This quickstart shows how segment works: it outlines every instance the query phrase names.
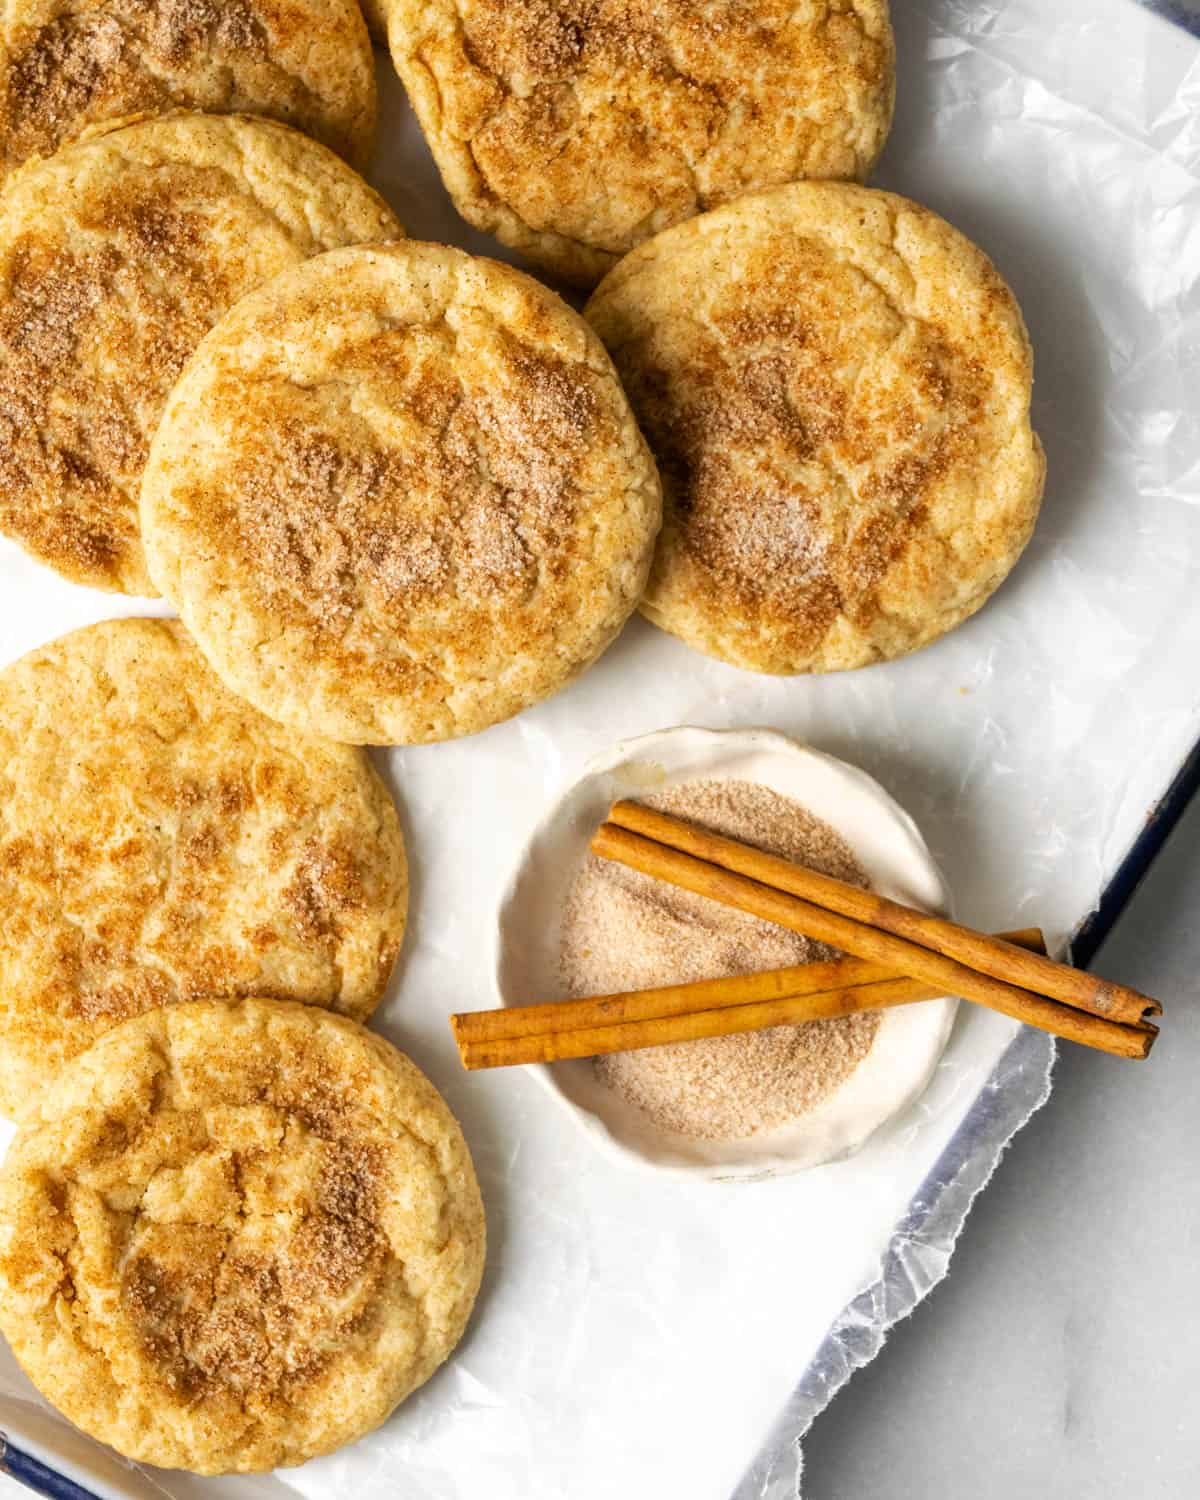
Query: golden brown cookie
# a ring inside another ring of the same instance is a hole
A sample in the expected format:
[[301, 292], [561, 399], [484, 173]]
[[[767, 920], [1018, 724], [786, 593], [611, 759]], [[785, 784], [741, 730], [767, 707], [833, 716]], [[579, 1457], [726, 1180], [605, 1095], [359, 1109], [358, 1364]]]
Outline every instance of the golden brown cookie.
[[486, 1246], [483, 1210], [468, 1150], [456, 1121], [430, 1082], [404, 1055], [346, 1018], [295, 1004], [251, 999], [235, 1004], [193, 1003], [129, 1020], [69, 1065], [34, 1120], [17, 1136], [0, 1172], [0, 1326], [31, 1381], [70, 1421], [133, 1460], [208, 1474], [291, 1466], [352, 1441], [374, 1428], [443, 1362], [462, 1334], [479, 1286]]
[[664, 523], [642, 612], [698, 649], [747, 669], [782, 674], [852, 668], [912, 651], [948, 631], [978, 609], [1012, 568], [1032, 532], [1042, 494], [1045, 458], [1030, 425], [1032, 355], [1019, 308], [984, 253], [935, 214], [900, 197], [851, 185], [799, 184], [739, 201], [663, 233], [628, 256], [598, 287], [585, 312], [611, 352], [663, 473]]
[[0, 1054], [0, 1112], [14, 1116], [30, 1109], [64, 1063], [117, 1023], [143, 1011], [204, 996], [272, 995], [332, 1008], [365, 1020], [383, 994], [403, 935], [407, 897], [406, 862], [399, 823], [388, 792], [361, 752], [287, 732], [223, 689], [177, 621], [114, 620], [74, 632], [0, 672]]
[[368, 36], [355, 0], [2, 0], [0, 7], [0, 179], [30, 157], [47, 156], [97, 122], [182, 107], [217, 114], [243, 112], [278, 119], [319, 140], [362, 170], [369, 160], [374, 137], [376, 107], [374, 61]]
[[802, 178], [864, 177], [881, 151], [890, 125], [894, 90], [892, 37], [886, 0], [833, 0], [801, 5], [779, 0], [521, 0], [387, 0], [391, 52], [451, 196], [462, 215], [548, 271], [589, 287], [623, 254], [656, 231], [750, 191]]
[[0, 190], [0, 529], [69, 579], [105, 589], [152, 594], [138, 534], [136, 507], [142, 467], [168, 391], [199, 339], [232, 303], [273, 274], [323, 249], [402, 233], [385, 202], [332, 152], [283, 125], [247, 118], [182, 114], [111, 129], [20, 171]]
[[319, 256], [240, 302], [200, 346], [171, 396], [147, 464], [140, 512], [150, 571], [227, 684], [286, 725], [356, 743], [414, 743], [466, 735], [506, 718], [560, 689], [608, 645], [635, 606], [644, 584], [662, 507], [657, 474], [608, 357], [587, 324], [552, 293], [519, 271], [448, 248], [406, 241]]

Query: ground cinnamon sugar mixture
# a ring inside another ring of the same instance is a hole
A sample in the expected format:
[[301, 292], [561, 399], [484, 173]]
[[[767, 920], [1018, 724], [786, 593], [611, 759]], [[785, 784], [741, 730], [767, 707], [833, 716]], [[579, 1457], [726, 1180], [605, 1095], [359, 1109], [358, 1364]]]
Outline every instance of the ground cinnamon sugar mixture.
[[[560, 966], [566, 997], [573, 998], [742, 973], [828, 959], [833, 950], [788, 931], [590, 854], [568, 895], [561, 938]], [[718, 1140], [744, 1138], [793, 1121], [829, 1095], [866, 1055], [874, 1040], [879, 1017], [868, 1014], [646, 1049], [594, 1059], [597, 1076], [662, 1127], [687, 1136]], [[651, 806], [841, 879], [866, 886], [867, 877], [840, 834], [796, 802], [757, 784], [743, 781], [695, 781], [642, 800]]]

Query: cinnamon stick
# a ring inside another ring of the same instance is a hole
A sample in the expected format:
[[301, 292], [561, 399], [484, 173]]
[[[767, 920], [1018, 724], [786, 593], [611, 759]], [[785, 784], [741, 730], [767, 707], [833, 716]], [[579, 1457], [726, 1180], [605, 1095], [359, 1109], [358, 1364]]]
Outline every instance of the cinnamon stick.
[[937, 998], [941, 991], [918, 980], [895, 978], [878, 982], [758, 1002], [727, 1005], [720, 1008], [607, 1025], [477, 1041], [459, 1039], [459, 1050], [464, 1065], [468, 1070], [587, 1057], [826, 1019]]
[[[841, 957], [833, 960], [587, 998], [513, 1006], [450, 1015], [450, 1025], [457, 1041], [473, 1043], [595, 1028], [833, 991], [844, 991], [905, 976], [865, 959]], [[1044, 937], [1038, 928], [1003, 934], [1004, 940], [1026, 949], [1045, 952]]]
[[[839, 960], [607, 996], [452, 1015], [451, 1022], [464, 1066], [470, 1070], [578, 1058], [830, 1018], [937, 998], [939, 991], [924, 982], [890, 975], [880, 966], [856, 959]], [[1044, 946], [1040, 931], [1032, 929], [1006, 935], [1008, 941], [1034, 948]]]
[[[892, 971], [924, 980], [940, 994], [960, 996], [1062, 1037], [1120, 1056], [1139, 1058], [1147, 1056], [1158, 1029], [1148, 1023], [1122, 1024], [1044, 997], [896, 935], [627, 830], [610, 822], [601, 825], [590, 846], [598, 856], [615, 860], [637, 870], [888, 967]], [[799, 868], [773, 859], [770, 874], [776, 879], [775, 863], [793, 871]], [[994, 941], [981, 934], [974, 934], [984, 945]]]
[[969, 969], [1110, 1020], [1135, 1025], [1161, 1013], [1159, 1002], [1130, 988], [1113, 983], [945, 919], [906, 906], [631, 801], [617, 801], [610, 810], [609, 823], [799, 898], [947, 957]]

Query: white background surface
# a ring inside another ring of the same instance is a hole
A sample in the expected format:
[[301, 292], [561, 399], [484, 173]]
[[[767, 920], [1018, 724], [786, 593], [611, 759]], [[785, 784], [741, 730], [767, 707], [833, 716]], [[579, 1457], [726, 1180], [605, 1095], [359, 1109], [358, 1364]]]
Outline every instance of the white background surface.
[[[466, 743], [392, 755], [388, 768], [405, 808], [414, 856], [414, 922], [398, 985], [379, 1021], [444, 1086], [472, 1141], [484, 1183], [494, 1246], [480, 1314], [458, 1358], [379, 1435], [291, 1477], [308, 1496], [385, 1496], [403, 1473], [407, 1500], [613, 1500], [723, 1500], [837, 1310], [870, 1273], [890, 1227], [1009, 1036], [1007, 1024], [977, 1011], [965, 1018], [924, 1110], [851, 1165], [738, 1192], [619, 1173], [557, 1127], [530, 1079], [464, 1080], [455, 1068], [444, 1013], [488, 1002], [489, 917], [512, 854], [551, 789], [612, 740], [674, 722], [774, 725], [866, 766], [914, 813], [947, 871], [966, 920], [1003, 925], [1036, 918], [1053, 932], [1070, 928], [1095, 897], [1200, 720], [1200, 621], [1194, 571], [1200, 548], [1200, 439], [1193, 405], [1200, 318], [1193, 280], [1200, 247], [1200, 71], [1193, 48], [1131, 7], [1080, 0], [897, 0], [900, 108], [880, 183], [925, 198], [992, 252], [1023, 302], [1038, 354], [1035, 417], [1051, 457], [1046, 510], [1027, 558], [987, 610], [918, 657], [839, 679], [770, 683], [703, 660], [640, 623], [573, 689], [517, 721]], [[0, 657], [7, 659], [74, 624], [116, 612], [115, 601], [73, 589], [0, 549]], [[377, 177], [414, 231], [455, 234], [391, 86], [384, 115], [390, 154]], [[876, 1427], [923, 1433], [921, 1412], [904, 1428], [887, 1409], [853, 1440], [866, 1448]], [[203, 1487], [210, 1495], [247, 1496], [241, 1481]], [[874, 1492], [853, 1480], [835, 1495], [864, 1500]]]

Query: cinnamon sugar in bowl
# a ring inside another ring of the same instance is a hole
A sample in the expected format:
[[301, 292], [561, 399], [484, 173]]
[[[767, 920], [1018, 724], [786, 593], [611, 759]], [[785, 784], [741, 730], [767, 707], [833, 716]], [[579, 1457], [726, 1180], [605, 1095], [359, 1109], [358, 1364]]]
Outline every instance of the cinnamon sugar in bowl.
[[[921, 908], [945, 912], [948, 898], [942, 879], [914, 824], [877, 783], [856, 769], [768, 730], [725, 731], [678, 728], [624, 743], [591, 763], [581, 778], [549, 809], [522, 853], [499, 910], [496, 977], [501, 1004], [580, 997], [794, 965], [831, 957], [829, 948], [592, 855], [587, 842], [615, 799], [630, 796], [712, 829]], [[537, 1075], [595, 1141], [627, 1162], [693, 1175], [726, 1178], [783, 1174], [850, 1154], [923, 1092], [948, 1038], [957, 1002], [945, 999], [880, 1012], [535, 1067]]]

